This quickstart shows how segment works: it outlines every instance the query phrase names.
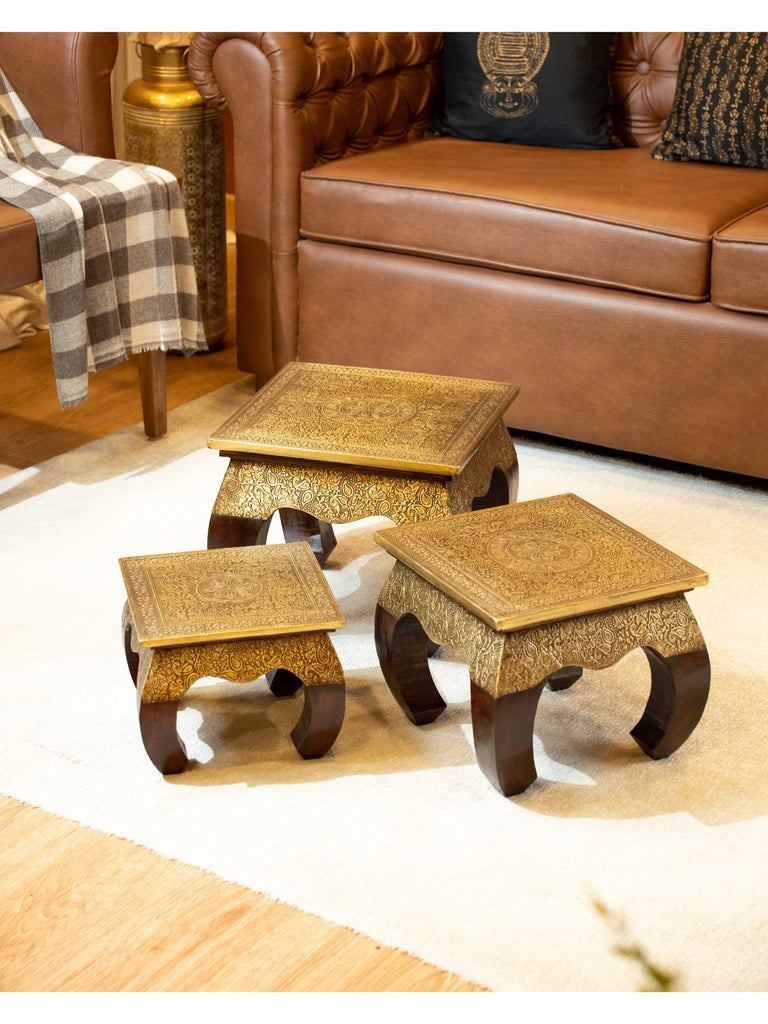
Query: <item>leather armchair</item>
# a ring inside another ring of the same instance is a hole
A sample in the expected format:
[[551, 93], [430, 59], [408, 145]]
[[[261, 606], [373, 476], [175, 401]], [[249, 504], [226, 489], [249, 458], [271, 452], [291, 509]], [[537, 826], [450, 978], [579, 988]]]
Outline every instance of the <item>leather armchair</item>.
[[[75, 151], [106, 158], [114, 157], [110, 76], [117, 55], [118, 38], [116, 33], [100, 32], [0, 32], [0, 66], [45, 136]], [[8, 291], [42, 279], [36, 226], [32, 215], [0, 200], [0, 291]], [[159, 352], [142, 353], [137, 358], [145, 433], [151, 437], [163, 436], [167, 429], [165, 373], [165, 353]]]

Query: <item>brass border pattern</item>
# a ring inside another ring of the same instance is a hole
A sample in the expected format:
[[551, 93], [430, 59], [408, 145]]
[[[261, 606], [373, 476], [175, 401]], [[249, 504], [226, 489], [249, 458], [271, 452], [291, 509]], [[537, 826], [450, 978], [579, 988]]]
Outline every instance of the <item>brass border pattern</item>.
[[[167, 702], [181, 699], [196, 680], [207, 677], [222, 678], [234, 682], [251, 682], [273, 669], [286, 668], [310, 686], [344, 682], [343, 670], [333, 644], [326, 633], [319, 632], [262, 638], [181, 645], [177, 647], [150, 648], [138, 646], [132, 629], [131, 648], [139, 657], [137, 684], [137, 698], [141, 704]], [[123, 625], [133, 625], [127, 602], [123, 614]]]
[[446, 483], [450, 511], [452, 515], [470, 511], [474, 498], [486, 494], [489, 488], [493, 471], [497, 467], [506, 473], [512, 470], [519, 462], [514, 444], [504, 423], [500, 420], [494, 429], [468, 462], [464, 470]]
[[[319, 567], [307, 542], [281, 546], [232, 548], [127, 557], [118, 559], [134, 617], [134, 628], [141, 646], [154, 647], [270, 636], [341, 628], [345, 621], [326, 579]], [[200, 586], [209, 581], [219, 581], [221, 594], [201, 593]], [[237, 583], [245, 586], [240, 597], [237, 592]]]
[[246, 518], [265, 519], [281, 508], [297, 508], [329, 523], [347, 523], [371, 516], [385, 516], [400, 524], [450, 514], [445, 481], [426, 477], [419, 477], [337, 465], [326, 465], [298, 460], [283, 460], [264, 458], [231, 458], [211, 513]]
[[[518, 394], [519, 386], [489, 381], [390, 370], [294, 362], [286, 364], [252, 399], [208, 438], [208, 446], [226, 453], [239, 452], [257, 455], [448, 477], [460, 472]], [[371, 420], [331, 421], [322, 413], [330, 398], [360, 397], [363, 405], [374, 398], [412, 407], [414, 415], [398, 428], [395, 420], [383, 419], [373, 434]]]
[[510, 632], [499, 632], [402, 563], [397, 561], [379, 596], [379, 604], [396, 618], [411, 613], [418, 619], [428, 636], [436, 643], [460, 647], [467, 661], [472, 680], [494, 698], [533, 688], [559, 668], [574, 666], [597, 670], [611, 666], [637, 647], [651, 647], [664, 657], [690, 652], [705, 646], [701, 631], [685, 598], [682, 594], [591, 613]]
[[[415, 525], [408, 529], [388, 528], [377, 531], [374, 538], [383, 548], [461, 603], [497, 630], [506, 631], [678, 593], [707, 583], [708, 574], [630, 527], [573, 494], [565, 494], [454, 516], [447, 521]], [[545, 536], [560, 530], [594, 554], [580, 569], [566, 563], [563, 573], [541, 570], [534, 559], [530, 573], [502, 566], [489, 549], [492, 542], [506, 533], [523, 536], [530, 530]]]
[[282, 507], [297, 508], [329, 523], [347, 523], [372, 516], [384, 516], [401, 526], [427, 519], [441, 518], [457, 512], [469, 511], [473, 498], [487, 492], [494, 467], [506, 470], [517, 464], [517, 454], [505, 426], [500, 421], [457, 477], [447, 479], [303, 460], [252, 456], [223, 452], [230, 459], [211, 513], [242, 518], [265, 519]]

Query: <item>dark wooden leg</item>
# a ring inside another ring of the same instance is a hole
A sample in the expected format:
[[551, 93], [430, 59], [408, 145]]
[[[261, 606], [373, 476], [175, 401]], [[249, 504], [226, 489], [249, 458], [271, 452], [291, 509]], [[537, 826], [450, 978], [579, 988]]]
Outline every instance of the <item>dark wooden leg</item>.
[[479, 766], [491, 783], [506, 797], [523, 792], [537, 777], [533, 753], [533, 727], [537, 708], [544, 682], [531, 689], [494, 698], [472, 681], [471, 686], [471, 704], [474, 745]]
[[148, 437], [155, 438], [165, 435], [167, 431], [166, 357], [166, 352], [154, 350], [147, 352], [143, 352], [138, 355], [138, 371], [145, 433]]
[[257, 545], [266, 543], [268, 532], [272, 517], [271, 515], [265, 519], [243, 518], [234, 516], [212, 513], [209, 522], [207, 545], [208, 549]]
[[281, 668], [269, 671], [266, 675], [267, 682], [272, 693], [277, 696], [290, 696], [297, 692], [299, 688], [303, 685], [302, 680], [287, 669]]
[[516, 503], [519, 489], [519, 463], [515, 455], [515, 462], [506, 470], [506, 475], [508, 487], [508, 504]]
[[559, 691], [567, 689], [580, 679], [583, 674], [583, 668], [575, 666], [568, 666], [550, 674], [545, 681], [551, 691]]
[[508, 504], [515, 499], [510, 499], [510, 485], [506, 474], [499, 467], [495, 467], [492, 473], [489, 489], [485, 495], [475, 497], [472, 502], [472, 511], [490, 508]]
[[446, 704], [435, 685], [428, 667], [428, 653], [430, 642], [417, 618], [411, 613], [397, 619], [377, 603], [374, 625], [376, 648], [383, 674], [390, 690], [398, 703], [409, 719], [417, 725], [427, 724], [435, 720], [445, 708]]
[[307, 513], [296, 509], [286, 507], [279, 510], [279, 514], [286, 542], [307, 541], [310, 545], [320, 566], [324, 565], [337, 543], [332, 525], [322, 521]]
[[313, 759], [321, 757], [331, 748], [337, 737], [343, 722], [345, 707], [345, 683], [304, 685], [304, 705], [300, 718], [291, 733], [292, 742], [303, 759]]
[[710, 681], [710, 663], [706, 648], [666, 658], [650, 647], [643, 647], [649, 661], [652, 675], [650, 696], [642, 718], [631, 731], [632, 736], [647, 755], [655, 759], [667, 757], [681, 746], [690, 735], [702, 716], [708, 697]]
[[189, 763], [183, 742], [179, 739], [176, 727], [176, 719], [179, 701], [169, 701], [160, 703], [141, 703], [139, 710], [139, 722], [142, 741], [151, 761], [163, 775], [177, 774], [183, 772]]
[[139, 665], [139, 654], [133, 650], [131, 645], [132, 633], [131, 623], [127, 623], [124, 630], [124, 650], [128, 666], [134, 685], [137, 686]]

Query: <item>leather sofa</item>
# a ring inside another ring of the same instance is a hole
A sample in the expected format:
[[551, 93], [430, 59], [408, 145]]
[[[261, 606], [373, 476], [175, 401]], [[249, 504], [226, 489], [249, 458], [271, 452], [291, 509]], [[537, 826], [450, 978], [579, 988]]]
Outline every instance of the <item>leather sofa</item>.
[[605, 150], [560, 149], [436, 137], [429, 131], [440, 86], [443, 35], [439, 33], [197, 33], [188, 62], [199, 91], [233, 116], [239, 366], [263, 382], [289, 360], [366, 365], [510, 381], [522, 388], [506, 420], [512, 429], [733, 473], [768, 479], [768, 173], [760, 169], [651, 159], [674, 100], [682, 33], [622, 33], [612, 63], [613, 129], [623, 146]]

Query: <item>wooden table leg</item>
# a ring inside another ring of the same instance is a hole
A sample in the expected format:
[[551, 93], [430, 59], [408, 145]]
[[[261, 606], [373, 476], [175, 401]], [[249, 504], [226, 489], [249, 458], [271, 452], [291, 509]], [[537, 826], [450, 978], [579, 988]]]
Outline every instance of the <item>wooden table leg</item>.
[[138, 684], [139, 658], [138, 652], [134, 651], [132, 644], [133, 628], [132, 621], [128, 615], [124, 614], [123, 618], [124, 630], [124, 650], [126, 659], [131, 677], [135, 686]]
[[159, 703], [141, 703], [139, 709], [139, 721], [142, 740], [146, 751], [155, 767], [164, 775], [183, 773], [188, 764], [188, 760], [185, 747], [176, 730], [176, 721], [179, 701], [168, 701]]
[[643, 647], [650, 664], [652, 677], [650, 695], [643, 716], [630, 733], [643, 751], [652, 758], [659, 759], [669, 756], [689, 737], [701, 718], [708, 698], [711, 671], [707, 648], [664, 658], [651, 647]]
[[297, 676], [285, 668], [272, 669], [266, 673], [267, 682], [271, 692], [276, 696], [280, 697], [294, 695], [303, 684], [303, 681]]
[[337, 738], [343, 722], [345, 707], [345, 685], [342, 683], [304, 684], [304, 706], [300, 717], [291, 733], [292, 742], [303, 759], [313, 759], [321, 757], [329, 750]]
[[473, 511], [491, 508], [516, 502], [519, 489], [519, 465], [516, 455], [514, 461], [504, 469], [498, 466], [493, 469], [489, 489], [485, 495], [474, 497], [472, 504]]
[[303, 541], [308, 542], [314, 553], [320, 566], [323, 567], [337, 543], [332, 524], [320, 520], [308, 513], [300, 510], [288, 507], [284, 507], [279, 510], [279, 514], [286, 542]]
[[428, 666], [428, 653], [435, 645], [431, 644], [418, 619], [410, 613], [397, 619], [377, 603], [375, 614], [374, 629], [376, 648], [382, 670], [389, 689], [408, 718], [417, 725], [427, 724], [435, 720], [445, 708], [446, 704], [435, 685]]
[[259, 519], [212, 513], [210, 517], [207, 539], [207, 549], [215, 549], [227, 547], [235, 547], [265, 544], [266, 542], [272, 515], [264, 519]]
[[495, 698], [471, 681], [471, 708], [474, 745], [479, 766], [491, 783], [506, 797], [523, 792], [537, 777], [533, 753], [533, 728], [537, 707], [545, 682], [526, 690], [508, 694]]
[[153, 350], [139, 353], [137, 358], [138, 362], [138, 372], [145, 434], [152, 439], [164, 436], [167, 432], [166, 354], [163, 350]]
[[545, 681], [550, 690], [555, 691], [559, 691], [567, 689], [579, 680], [583, 674], [583, 668], [575, 666], [569, 666], [556, 671], [550, 674]]

